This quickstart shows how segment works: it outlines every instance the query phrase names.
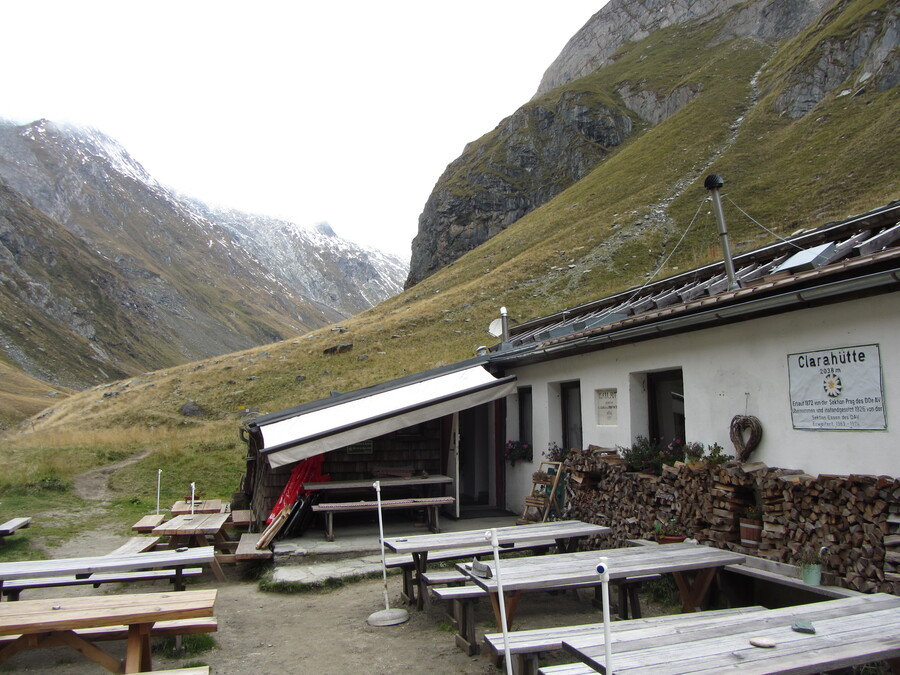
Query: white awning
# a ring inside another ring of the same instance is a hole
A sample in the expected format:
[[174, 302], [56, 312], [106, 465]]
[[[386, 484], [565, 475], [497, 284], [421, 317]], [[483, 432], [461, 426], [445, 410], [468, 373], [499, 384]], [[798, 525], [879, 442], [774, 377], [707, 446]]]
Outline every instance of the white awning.
[[318, 407], [269, 422], [261, 421], [256, 426], [263, 441], [261, 450], [272, 467], [277, 467], [372, 438], [507, 396], [515, 391], [515, 377], [495, 378], [481, 364], [412, 381], [405, 380], [395, 386], [386, 385], [371, 392], [361, 389], [360, 396]]

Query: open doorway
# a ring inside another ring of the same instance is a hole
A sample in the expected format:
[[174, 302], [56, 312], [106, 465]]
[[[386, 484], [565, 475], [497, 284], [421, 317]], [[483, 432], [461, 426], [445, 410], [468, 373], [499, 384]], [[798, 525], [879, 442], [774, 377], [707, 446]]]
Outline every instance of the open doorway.
[[459, 412], [459, 501], [460, 511], [489, 507], [491, 503], [491, 438], [491, 418], [492, 404], [485, 404]]
[[667, 443], [677, 439], [685, 442], [684, 390], [683, 377], [681, 369], [647, 373], [647, 383], [650, 439], [658, 439]]

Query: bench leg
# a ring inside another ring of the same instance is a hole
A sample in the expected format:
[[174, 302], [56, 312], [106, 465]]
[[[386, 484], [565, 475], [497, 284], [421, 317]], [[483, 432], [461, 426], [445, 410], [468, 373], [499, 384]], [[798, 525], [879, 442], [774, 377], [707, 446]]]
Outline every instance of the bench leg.
[[416, 602], [415, 591], [415, 586], [413, 578], [413, 568], [401, 566], [402, 583], [401, 599], [410, 605], [414, 604]]
[[439, 505], [426, 506], [426, 517], [429, 530], [434, 533], [440, 533], [439, 518]]
[[637, 619], [643, 618], [640, 606], [639, 593], [641, 586], [640, 582], [635, 582], [637, 583], [626, 584], [631, 614], [632, 618]]
[[330, 542], [334, 540], [333, 523], [333, 513], [329, 512], [325, 512], [325, 518], [326, 540]]
[[455, 636], [456, 644], [470, 656], [478, 654], [480, 650], [477, 642], [476, 635], [474, 610], [475, 598], [468, 599], [455, 599], [453, 602], [453, 612], [456, 617], [458, 628], [457, 636]]
[[523, 654], [512, 655], [513, 661], [513, 670], [516, 675], [537, 675], [539, 664], [538, 653], [527, 653]]

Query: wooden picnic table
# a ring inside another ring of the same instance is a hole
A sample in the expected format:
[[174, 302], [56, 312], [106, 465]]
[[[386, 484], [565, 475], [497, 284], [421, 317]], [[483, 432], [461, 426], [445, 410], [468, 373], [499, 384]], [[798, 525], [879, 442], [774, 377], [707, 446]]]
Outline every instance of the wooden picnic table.
[[85, 578], [95, 573], [138, 570], [170, 567], [181, 570], [190, 565], [207, 564], [215, 564], [214, 548], [210, 546], [182, 550], [154, 551], [121, 555], [114, 555], [8, 562], [0, 563], [0, 589], [5, 580], [71, 576], [78, 578]]
[[[413, 558], [415, 581], [418, 587], [418, 593], [416, 602], [419, 609], [423, 609], [427, 590], [425, 576], [429, 552], [457, 549], [473, 548], [473, 553], [483, 553], [491, 544], [485, 537], [486, 529], [478, 529], [434, 534], [384, 538], [384, 545], [396, 553], [410, 553]], [[499, 543], [503, 547], [533, 542], [545, 542], [549, 545], [555, 544], [559, 552], [571, 552], [584, 537], [608, 534], [610, 528], [575, 520], [526, 524], [496, 528]]]
[[[194, 591], [78, 597], [19, 601], [0, 605], [0, 636], [20, 636], [0, 649], [0, 664], [17, 653], [29, 649], [65, 645], [70, 646], [113, 673], [134, 673], [152, 670], [150, 639], [151, 628], [155, 622], [162, 621], [213, 616], [216, 589]], [[128, 635], [124, 662], [108, 653], [75, 631], [79, 629], [117, 626], [128, 625]]]
[[211, 543], [219, 553], [214, 558], [211, 564], [214, 574], [219, 581], [224, 581], [225, 577], [220, 565], [221, 554], [229, 555], [237, 542], [232, 542], [226, 534], [225, 529], [230, 513], [200, 513], [179, 515], [153, 529], [153, 534], [160, 536], [169, 536], [168, 549], [176, 549], [182, 547], [205, 547]]
[[[889, 661], [895, 672], [900, 672], [900, 598], [886, 594], [871, 594], [763, 611], [750, 614], [713, 617], [707, 622], [697, 622], [687, 615], [655, 627], [648, 624], [630, 631], [626, 625], [615, 624], [621, 629], [611, 635], [612, 667], [617, 675], [681, 674], [714, 675], [728, 671], [744, 674], [781, 673], [816, 673], [883, 660]], [[600, 629], [592, 635], [562, 641], [563, 648], [598, 672], [606, 673], [604, 632]], [[811, 622], [815, 634], [795, 631], [791, 628], [799, 619]], [[750, 639], [767, 639], [775, 643], [772, 648], [751, 645]]]
[[[682, 601], [682, 611], [692, 612], [703, 604], [714, 576], [719, 568], [731, 564], [743, 564], [745, 556], [724, 550], [695, 544], [668, 544], [656, 546], [643, 546], [519, 558], [501, 559], [499, 572], [503, 587], [508, 626], [512, 624], [522, 591], [553, 590], [600, 586], [600, 578], [596, 568], [600, 557], [607, 557], [610, 580], [658, 574], [672, 573], [678, 586]], [[491, 570], [491, 578], [474, 575], [470, 563], [457, 564], [456, 568], [465, 573], [479, 586], [488, 592], [499, 626], [500, 614], [496, 564], [491, 560], [485, 562]], [[692, 580], [687, 573], [696, 570], [696, 575]]]
[[189, 500], [184, 500], [176, 501], [170, 508], [170, 512], [173, 516], [185, 514], [210, 513], [218, 513], [222, 511], [223, 503], [221, 499], [210, 499], [208, 500], [194, 500], [193, 506]]
[[320, 481], [306, 482], [302, 484], [304, 490], [322, 492], [327, 491], [350, 490], [373, 489], [374, 482], [379, 481], [381, 488], [412, 487], [443, 485], [452, 483], [454, 479], [445, 475], [428, 475], [428, 476], [394, 477], [362, 479], [339, 481]]

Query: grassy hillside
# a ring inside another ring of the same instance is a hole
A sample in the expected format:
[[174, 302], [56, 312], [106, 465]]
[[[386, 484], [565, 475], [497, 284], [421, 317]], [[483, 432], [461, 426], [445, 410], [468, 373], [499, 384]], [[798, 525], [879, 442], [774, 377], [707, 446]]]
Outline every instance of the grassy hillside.
[[[334, 328], [325, 328], [284, 342], [158, 372], [80, 393], [58, 403], [27, 429], [6, 435], [5, 460], [15, 468], [0, 479], [0, 494], [23, 496], [41, 484], [65, 485], [75, 471], [102, 464], [113, 450], [118, 454], [149, 450], [152, 454], [115, 479], [133, 509], [147, 508], [154, 493], [156, 468], [165, 463], [181, 485], [193, 480], [226, 498], [237, 486], [244, 453], [237, 433], [242, 419], [470, 357], [478, 346], [492, 341], [485, 328], [505, 304], [513, 321], [523, 321], [645, 282], [673, 248], [689, 225], [693, 225], [661, 275], [719, 259], [718, 238], [703, 186], [704, 177], [713, 171], [726, 177], [726, 212], [736, 252], [759, 245], [773, 236], [739, 213], [738, 206], [775, 233], [791, 232], [873, 208], [897, 197], [899, 96], [895, 89], [826, 98], [813, 113], [794, 121], [779, 115], [772, 106], [791, 67], [804, 59], [811, 36], [802, 36], [776, 50], [749, 38], [714, 44], [719, 22], [701, 25], [668, 29], [621, 50], [612, 66], [569, 85], [565, 89], [594, 92], [599, 100], [615, 99], [618, 84], [640, 82], [663, 95], [684, 84], [701, 90], [701, 95], [662, 124], [642, 128], [587, 177], [477, 249], [406, 292]], [[187, 417], [178, 411], [186, 401], [195, 401], [205, 412], [204, 417]], [[325, 348], [352, 342], [352, 351], [325, 356]], [[760, 71], [759, 91], [754, 88], [754, 76]], [[490, 133], [478, 142], [491, 143]]]
[[0, 357], [0, 430], [8, 428], [20, 420], [37, 414], [56, 401], [64, 399], [73, 392], [68, 389], [52, 385], [42, 380], [30, 376]]

